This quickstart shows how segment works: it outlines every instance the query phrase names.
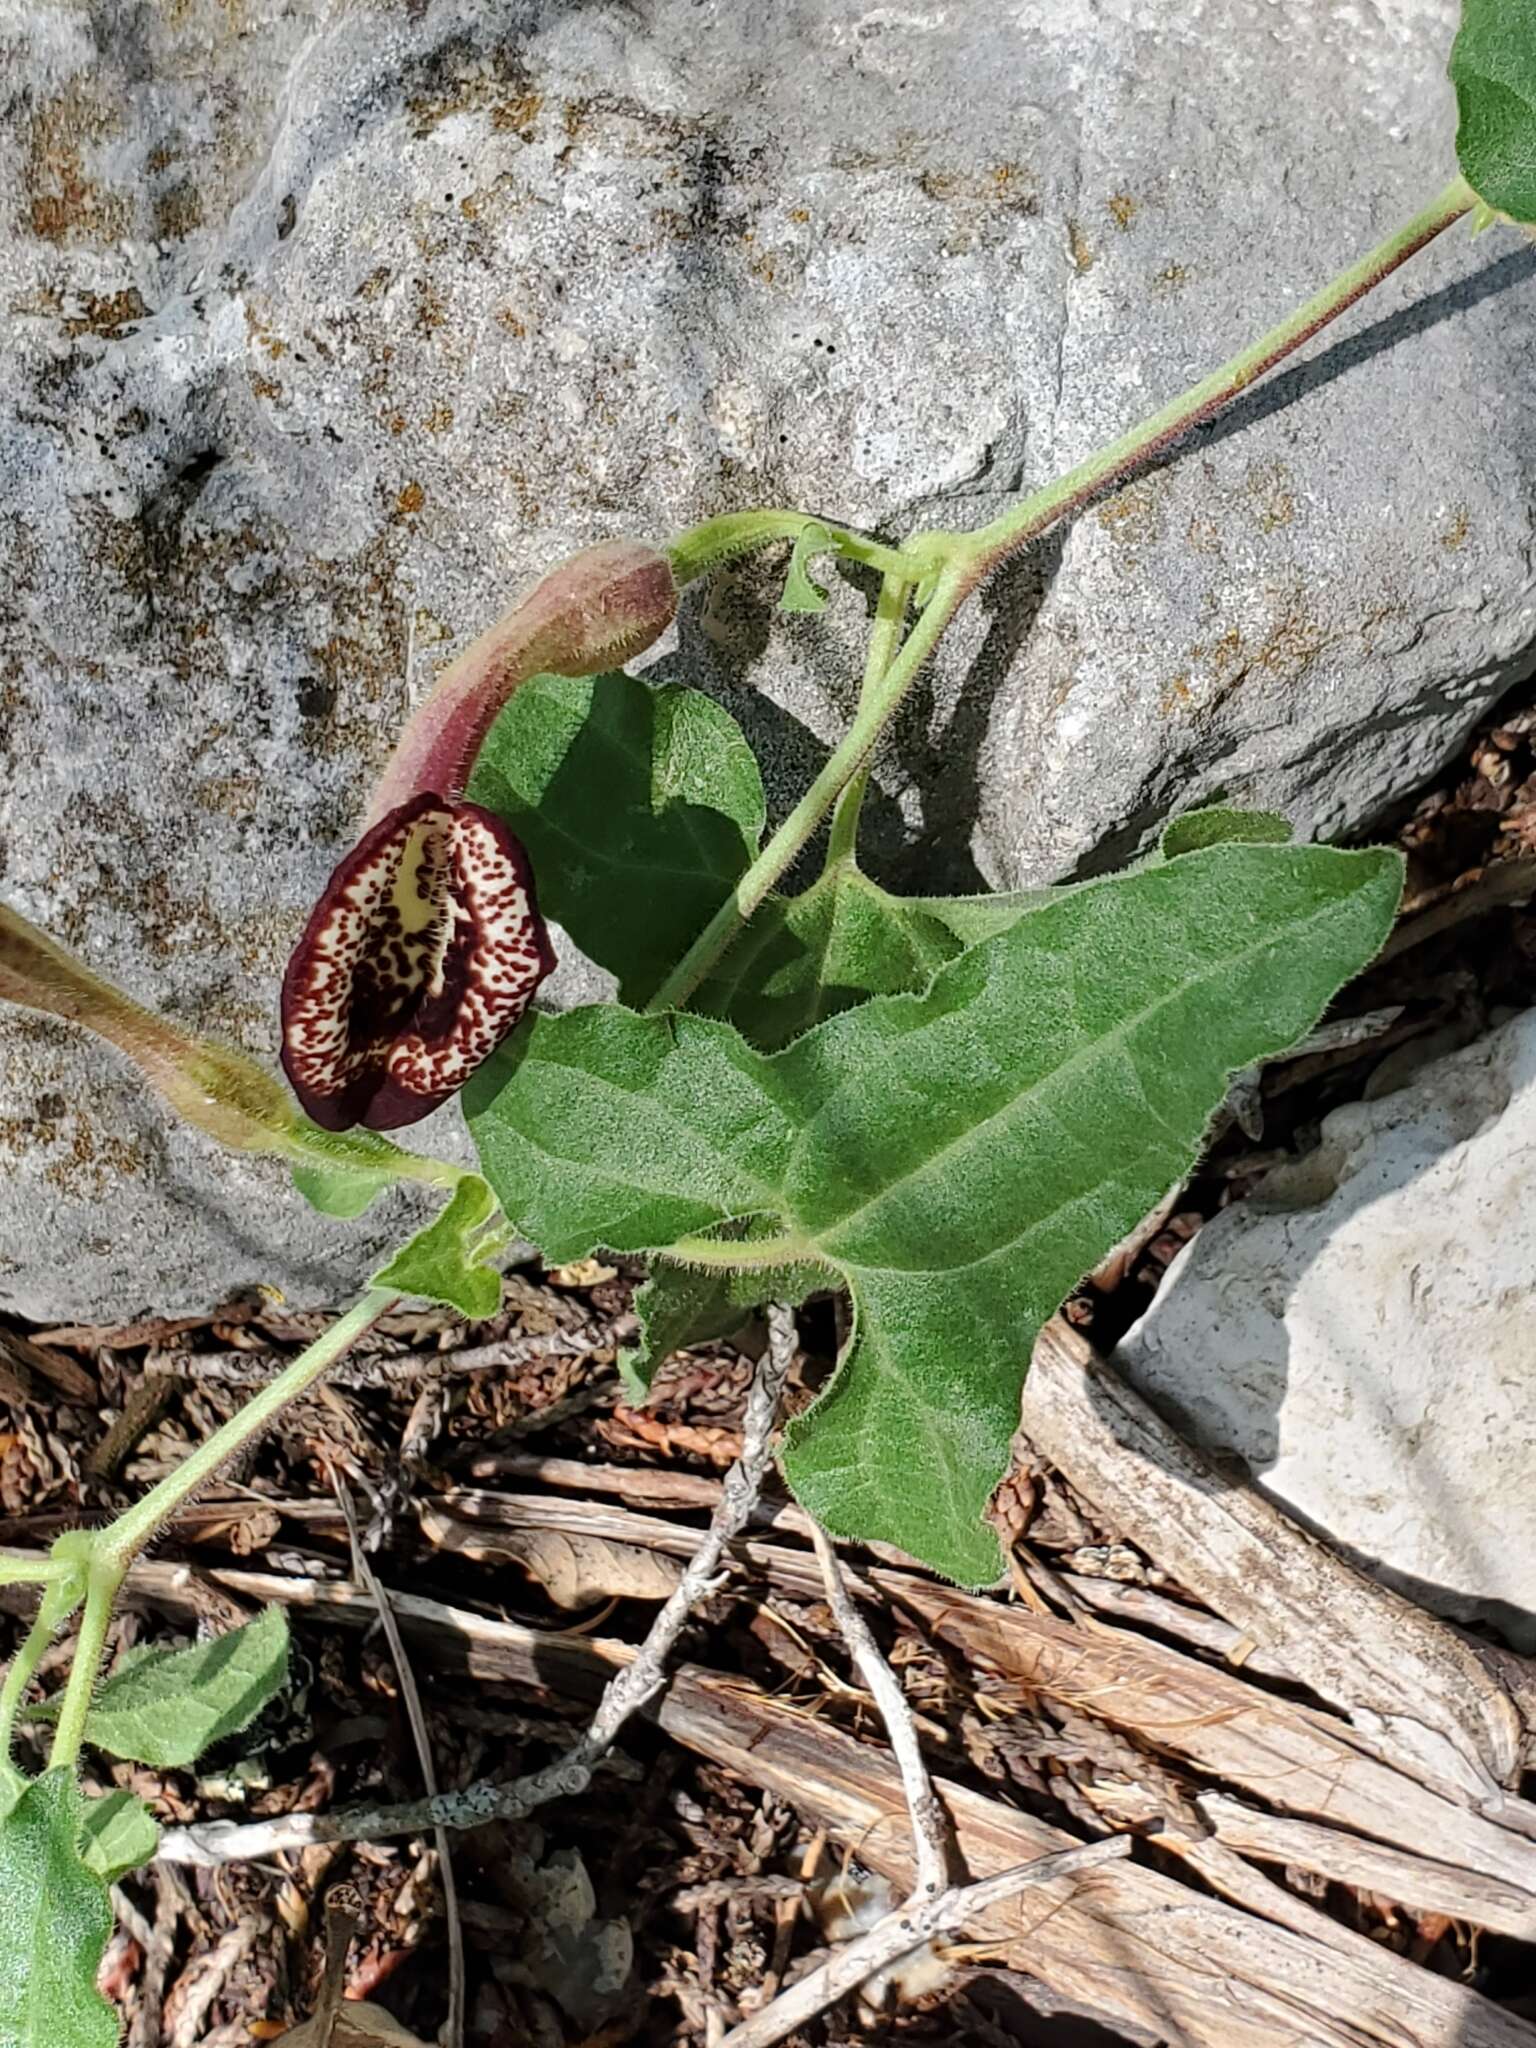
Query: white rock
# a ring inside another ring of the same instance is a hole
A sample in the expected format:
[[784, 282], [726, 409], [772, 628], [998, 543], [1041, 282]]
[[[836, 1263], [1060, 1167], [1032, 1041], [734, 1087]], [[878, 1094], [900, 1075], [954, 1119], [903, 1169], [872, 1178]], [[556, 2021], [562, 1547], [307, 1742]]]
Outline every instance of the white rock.
[[1536, 1203], [1536, 1011], [1426, 1069], [1402, 1092], [1330, 1113], [1314, 1153], [1269, 1175], [1253, 1198], [1216, 1216], [1178, 1258], [1151, 1310], [1117, 1351], [1119, 1368], [1198, 1444], [1245, 1459], [1264, 1491], [1400, 1590], [1451, 1617], [1488, 1619], [1525, 1650], [1536, 1649]]

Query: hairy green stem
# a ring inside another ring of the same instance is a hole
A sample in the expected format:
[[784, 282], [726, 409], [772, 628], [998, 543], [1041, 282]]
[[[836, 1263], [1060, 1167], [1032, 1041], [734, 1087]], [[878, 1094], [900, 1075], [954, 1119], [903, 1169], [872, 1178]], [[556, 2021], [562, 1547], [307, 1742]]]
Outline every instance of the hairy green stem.
[[52, 1617], [40, 1611], [23, 1642], [13, 1657], [0, 1690], [0, 1766], [11, 1760], [15, 1725], [22, 1700], [39, 1663], [50, 1643], [57, 1624]]
[[686, 1236], [676, 1239], [665, 1251], [666, 1258], [689, 1266], [741, 1270], [756, 1270], [770, 1266], [790, 1264], [818, 1257], [814, 1246], [798, 1235], [786, 1234], [774, 1238], [736, 1240]]
[[25, 1686], [60, 1619], [61, 1588], [68, 1573], [84, 1571], [85, 1604], [50, 1755], [50, 1767], [73, 1767], [79, 1752], [106, 1644], [115, 1599], [132, 1561], [158, 1528], [238, 1450], [265, 1428], [281, 1409], [305, 1391], [398, 1301], [394, 1291], [374, 1287], [287, 1368], [154, 1488], [103, 1530], [88, 1536], [75, 1530], [59, 1541], [70, 1545], [67, 1558], [50, 1560], [61, 1568], [50, 1575], [61, 1583], [47, 1586], [38, 1618], [0, 1690], [0, 1731], [8, 1735]]
[[798, 539], [808, 528], [821, 528], [827, 536], [826, 549], [886, 573], [916, 575], [921, 566], [900, 552], [829, 521], [798, 511], [767, 509], [722, 515], [698, 524], [669, 544], [666, 550], [678, 585], [684, 585], [723, 562], [776, 541]]
[[848, 731], [801, 799], [772, 836], [727, 899], [647, 1005], [648, 1014], [682, 1006], [813, 835], [848, 782], [863, 765], [888, 720], [902, 700], [976, 578], [969, 566], [942, 569], [926, 606], [899, 653], [857, 713]]
[[126, 1562], [120, 1565], [103, 1555], [91, 1559], [86, 1596], [66, 1687], [62, 1697], [49, 1758], [49, 1768], [73, 1768], [78, 1757], [101, 1663], [104, 1656], [114, 1603], [127, 1569]]
[[51, 1557], [19, 1556], [6, 1552], [0, 1552], [0, 1585], [23, 1583], [51, 1584], [68, 1578], [75, 1569], [68, 1561]]
[[1208, 419], [1355, 303], [1476, 204], [1475, 195], [1463, 177], [1457, 177], [1421, 212], [1247, 348], [1136, 427], [964, 540], [984, 575], [1060, 519], [1072, 513]]
[[266, 1428], [279, 1412], [325, 1373], [365, 1332], [394, 1306], [399, 1296], [389, 1289], [373, 1288], [271, 1382], [257, 1391], [249, 1402], [168, 1475], [93, 1540], [93, 1558], [122, 1570], [176, 1509], [208, 1481], [231, 1456]]
[[[894, 659], [900, 643], [912, 586], [903, 576], [887, 572], [879, 591], [859, 699], [860, 707], [871, 698]], [[830, 827], [825, 864], [829, 868], [841, 860], [855, 856], [862, 806], [870, 775], [867, 763], [856, 772], [839, 796]]]

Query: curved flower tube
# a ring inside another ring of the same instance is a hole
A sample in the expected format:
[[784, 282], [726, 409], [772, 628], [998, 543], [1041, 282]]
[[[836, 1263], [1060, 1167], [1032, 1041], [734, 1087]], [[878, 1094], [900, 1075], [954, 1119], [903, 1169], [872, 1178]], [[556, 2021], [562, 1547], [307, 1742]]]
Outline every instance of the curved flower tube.
[[301, 1123], [280, 1083], [239, 1052], [193, 1035], [152, 1012], [109, 983], [19, 913], [0, 902], [0, 1000], [65, 1019], [98, 1035], [130, 1059], [179, 1115], [231, 1149], [291, 1155], [296, 1148]]
[[463, 796], [477, 754], [500, 711], [520, 684], [536, 674], [591, 675], [631, 658], [658, 639], [676, 612], [677, 586], [667, 557], [642, 543], [614, 542], [582, 551], [548, 575], [516, 607], [453, 662], [409, 721], [370, 801], [362, 837], [335, 869], [289, 962], [282, 990], [282, 1062], [307, 1115], [327, 1129], [393, 1129], [420, 1120], [456, 1092], [519, 1020], [556, 959], [536, 899], [527, 853], [501, 819]]

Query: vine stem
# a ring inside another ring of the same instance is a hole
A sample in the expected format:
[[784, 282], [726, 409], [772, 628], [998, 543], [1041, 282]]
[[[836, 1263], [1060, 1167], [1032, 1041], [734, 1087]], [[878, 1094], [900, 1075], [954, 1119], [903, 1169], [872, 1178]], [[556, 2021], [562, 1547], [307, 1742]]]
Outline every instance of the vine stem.
[[22, 1557], [0, 1551], [0, 1584], [35, 1583], [50, 1584], [69, 1578], [75, 1568], [67, 1561], [50, 1557]]
[[127, 1568], [126, 1562], [120, 1566], [103, 1557], [93, 1557], [89, 1569], [87, 1592], [66, 1687], [61, 1703], [49, 1760], [49, 1768], [73, 1768], [78, 1757], [96, 1681], [105, 1653], [113, 1606]]
[[[904, 577], [892, 570], [885, 574], [878, 596], [859, 699], [861, 705], [873, 695], [898, 652], [913, 585]], [[870, 779], [867, 761], [855, 774], [838, 797], [829, 833], [825, 865], [830, 868], [840, 860], [854, 858], [863, 803]]]
[[[1207, 420], [1344, 312], [1477, 203], [1471, 187], [1458, 175], [1428, 206], [1269, 331], [1156, 413], [990, 523], [968, 534], [925, 532], [903, 552], [859, 542], [860, 558], [880, 566], [888, 581], [926, 573], [939, 564], [931, 595], [899, 652], [877, 673], [875, 640], [884, 648], [895, 638], [888, 619], [877, 616], [863, 696], [850, 729], [811, 785], [647, 1006], [650, 1013], [683, 1006], [863, 769], [881, 733], [967, 595], [1008, 557]], [[675, 567], [681, 550], [689, 576], [730, 553], [802, 530], [805, 514], [738, 515], [742, 537], [728, 546], [717, 532], [732, 521], [708, 522], [673, 547]], [[863, 788], [849, 805], [837, 846], [851, 849]]]
[[1476, 194], [1459, 175], [1423, 210], [1248, 347], [1143, 422], [989, 524], [966, 537], [985, 575], [1059, 519], [1072, 513], [1207, 420], [1348, 309], [1476, 204]]
[[161, 1524], [216, 1473], [227, 1460], [268, 1426], [279, 1412], [300, 1395], [397, 1304], [399, 1295], [391, 1289], [372, 1288], [294, 1361], [170, 1473], [93, 1540], [92, 1559], [124, 1570]]
[[798, 540], [808, 528], [820, 528], [826, 537], [826, 549], [887, 574], [910, 572], [916, 565], [900, 552], [842, 526], [800, 511], [765, 509], [717, 516], [692, 528], [668, 545], [667, 552], [677, 584], [685, 585], [724, 561], [784, 539]]
[[35, 1619], [25, 1639], [12, 1658], [0, 1691], [0, 1767], [10, 1763], [16, 1722], [22, 1699], [42, 1657], [49, 1647], [56, 1623], [44, 1609]]
[[[85, 1540], [74, 1531], [71, 1559], [85, 1570], [85, 1603], [67, 1685], [62, 1697], [49, 1766], [72, 1768], [78, 1756], [105, 1649], [114, 1601], [133, 1559], [163, 1523], [236, 1452], [267, 1427], [281, 1409], [305, 1391], [393, 1306], [400, 1297], [390, 1289], [372, 1288], [280, 1374], [168, 1475], [106, 1528]], [[0, 1717], [8, 1703], [15, 1669], [0, 1692]], [[17, 1662], [23, 1664], [33, 1642], [30, 1635]], [[16, 1703], [31, 1671], [27, 1668], [16, 1691]], [[32, 1634], [45, 1625], [42, 1613]]]
[[833, 804], [867, 759], [883, 729], [977, 579], [968, 562], [962, 566], [947, 564], [939, 573], [933, 593], [892, 664], [860, 706], [846, 734], [800, 800], [771, 837], [750, 868], [646, 1006], [648, 1014], [681, 1007], [813, 835]]
[[704, 1268], [724, 1268], [732, 1271], [757, 1270], [819, 1258], [816, 1247], [806, 1239], [792, 1232], [774, 1238], [725, 1240], [694, 1236], [679, 1236], [666, 1250], [667, 1259], [689, 1266]]

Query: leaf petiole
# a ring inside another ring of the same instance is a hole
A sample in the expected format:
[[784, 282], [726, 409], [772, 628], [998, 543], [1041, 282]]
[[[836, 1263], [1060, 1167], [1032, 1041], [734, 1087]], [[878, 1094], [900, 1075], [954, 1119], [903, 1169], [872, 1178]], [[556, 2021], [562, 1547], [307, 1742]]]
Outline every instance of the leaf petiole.
[[815, 1260], [820, 1257], [815, 1247], [798, 1235], [786, 1233], [768, 1238], [721, 1239], [693, 1236], [679, 1237], [668, 1246], [665, 1254], [668, 1259], [683, 1265], [744, 1271]]
[[670, 543], [665, 549], [680, 587], [726, 561], [781, 540], [798, 540], [809, 528], [819, 528], [825, 536], [825, 550], [882, 572], [916, 578], [927, 565], [914, 557], [811, 514], [791, 510], [765, 509], [723, 515], [701, 522]]
[[20, 1556], [0, 1551], [0, 1585], [27, 1583], [53, 1584], [70, 1578], [76, 1569], [68, 1560], [54, 1557]]

